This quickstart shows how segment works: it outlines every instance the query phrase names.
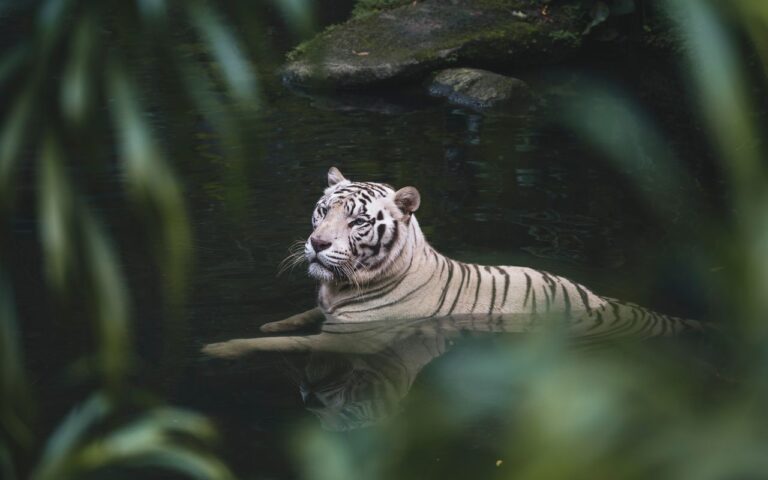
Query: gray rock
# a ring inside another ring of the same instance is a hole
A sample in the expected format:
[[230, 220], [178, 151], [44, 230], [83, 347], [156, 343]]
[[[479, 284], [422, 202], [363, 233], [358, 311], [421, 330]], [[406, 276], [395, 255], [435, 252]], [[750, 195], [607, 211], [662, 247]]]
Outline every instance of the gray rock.
[[539, 3], [526, 0], [424, 0], [389, 10], [360, 16], [330, 28], [294, 50], [282, 71], [284, 82], [305, 87], [358, 88], [378, 84], [410, 80], [421, 77], [438, 69], [460, 65], [476, 66], [502, 64], [508, 69], [556, 61], [573, 52], [580, 44], [581, 19], [567, 10], [542, 17]]
[[526, 83], [516, 78], [509, 77], [484, 70], [468, 68], [456, 68], [439, 71], [435, 74], [428, 86], [429, 93], [434, 96], [445, 97], [453, 103], [478, 108], [489, 108], [510, 104], [527, 105], [532, 96], [531, 91]]

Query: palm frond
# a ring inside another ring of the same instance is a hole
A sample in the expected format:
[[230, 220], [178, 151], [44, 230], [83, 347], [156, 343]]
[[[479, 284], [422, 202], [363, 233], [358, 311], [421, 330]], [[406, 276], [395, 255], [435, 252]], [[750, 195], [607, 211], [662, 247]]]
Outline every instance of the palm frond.
[[22, 356], [14, 302], [11, 288], [5, 277], [5, 272], [0, 269], [0, 399], [0, 423], [5, 434], [0, 437], [0, 443], [10, 442], [28, 448], [32, 443], [32, 432], [28, 424], [29, 420], [29, 403], [27, 399], [30, 393]]
[[257, 107], [259, 99], [258, 78], [255, 71], [250, 63], [246, 58], [239, 44], [216, 12], [204, 2], [196, 0], [190, 3], [188, 10], [191, 22], [209, 47], [220, 69], [229, 91], [235, 101], [242, 103], [243, 107], [247, 109]]
[[209, 444], [216, 438], [212, 425], [200, 415], [181, 409], [162, 407], [149, 410], [131, 422], [103, 433], [96, 428], [114, 412], [114, 406], [105, 394], [96, 394], [70, 414], [54, 433], [47, 445], [38, 467], [32, 476], [33, 480], [47, 480], [75, 478], [105, 469], [118, 467], [135, 468], [153, 467], [177, 472], [191, 478], [213, 480], [224, 480], [233, 478], [228, 469], [218, 460], [199, 449], [188, 446], [183, 442], [193, 440], [199, 444]]
[[109, 90], [115, 99], [112, 110], [113, 120], [118, 130], [120, 157], [125, 171], [128, 187], [134, 201], [157, 212], [159, 217], [160, 237], [163, 247], [161, 254], [165, 270], [170, 278], [168, 284], [172, 299], [178, 303], [184, 291], [184, 281], [191, 241], [189, 227], [181, 187], [169, 166], [164, 154], [153, 138], [142, 112], [141, 104], [136, 89], [119, 61], [113, 59], [109, 66]]

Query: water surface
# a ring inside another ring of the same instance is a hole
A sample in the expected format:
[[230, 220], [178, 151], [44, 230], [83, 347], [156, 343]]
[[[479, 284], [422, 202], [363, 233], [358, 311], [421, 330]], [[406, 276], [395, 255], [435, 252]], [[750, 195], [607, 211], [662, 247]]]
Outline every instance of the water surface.
[[[386, 182], [398, 187], [412, 184], [421, 191], [422, 203], [417, 215], [428, 239], [440, 251], [459, 260], [488, 264], [522, 265], [549, 270], [587, 285], [600, 294], [633, 301], [673, 314], [696, 316], [698, 307], [685, 287], [687, 278], [675, 275], [680, 252], [696, 244], [677, 245], [652, 216], [628, 173], [619, 171], [577, 137], [547, 120], [545, 107], [517, 113], [487, 114], [451, 106], [413, 93], [315, 96], [294, 92], [275, 84], [262, 119], [254, 124], [251, 134], [263, 143], [263, 156], [245, 171], [242, 213], [231, 213], [221, 195], [226, 174], [226, 152], [216, 152], [210, 169], [185, 173], [196, 230], [194, 292], [189, 308], [191, 345], [258, 335], [258, 325], [314, 307], [315, 287], [302, 268], [277, 277], [279, 265], [292, 241], [305, 239], [311, 231], [310, 212], [325, 186], [325, 173], [332, 164], [353, 180]], [[298, 474], [290, 446], [298, 424], [344, 432], [373, 429], [409, 404], [402, 401], [409, 392], [436, 388], [427, 379], [422, 386], [420, 370], [440, 372], [441, 355], [465, 335], [425, 335], [412, 333], [404, 341], [387, 343], [388, 336], [375, 338], [385, 345], [367, 352], [343, 352], [309, 348], [299, 353], [275, 344], [273, 350], [235, 362], [203, 362], [191, 369], [181, 388], [181, 398], [217, 418], [225, 431], [227, 455], [242, 472], [249, 472], [257, 478], [290, 478]], [[467, 435], [475, 451], [463, 460], [478, 472], [489, 466], [501, 434], [481, 421]], [[359, 391], [354, 402], [339, 398], [339, 384], [354, 384]], [[390, 388], [372, 386], [378, 375], [389, 376]], [[399, 363], [405, 355], [414, 362], [406, 374]], [[656, 175], [652, 161], [646, 173]], [[459, 385], [472, 379], [455, 378]]]

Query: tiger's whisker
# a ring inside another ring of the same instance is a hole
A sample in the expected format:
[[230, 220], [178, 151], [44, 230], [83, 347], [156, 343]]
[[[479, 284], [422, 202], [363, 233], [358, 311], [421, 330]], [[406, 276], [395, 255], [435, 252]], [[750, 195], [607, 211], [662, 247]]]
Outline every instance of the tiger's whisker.
[[305, 260], [304, 249], [305, 242], [302, 240], [298, 240], [293, 242], [288, 249], [289, 253], [280, 263], [278, 272], [278, 276], [281, 275], [287, 271], [291, 271]]

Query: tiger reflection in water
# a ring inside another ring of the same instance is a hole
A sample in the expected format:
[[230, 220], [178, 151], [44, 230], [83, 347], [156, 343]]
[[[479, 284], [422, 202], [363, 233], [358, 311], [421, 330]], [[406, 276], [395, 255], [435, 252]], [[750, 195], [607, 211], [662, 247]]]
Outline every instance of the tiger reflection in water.
[[313, 335], [264, 337], [250, 340], [249, 348], [232, 355], [220, 355], [232, 358], [256, 352], [311, 353], [294, 374], [299, 380], [299, 390], [305, 407], [319, 419], [324, 429], [335, 431], [345, 431], [376, 425], [396, 414], [401, 400], [406, 396], [421, 370], [433, 360], [447, 351], [453, 343], [453, 339], [468, 332], [513, 331], [521, 330], [521, 321], [491, 322], [486, 319], [465, 317], [367, 322], [363, 324], [338, 324], [324, 325], [321, 332]]
[[376, 353], [366, 354], [313, 353], [303, 370], [303, 377], [299, 388], [305, 407], [319, 419], [323, 428], [334, 431], [351, 430], [375, 425], [399, 412], [400, 401], [405, 397], [423, 366], [442, 353], [443, 348], [432, 350], [438, 344], [426, 345], [417, 338], [413, 337], [399, 344]]
[[[257, 352], [278, 352], [290, 354], [311, 354], [293, 375], [298, 378], [299, 390], [305, 407], [319, 419], [324, 429], [335, 431], [346, 431], [370, 426], [380, 423], [398, 412], [400, 402], [407, 394], [419, 374], [426, 365], [449, 350], [459, 337], [499, 334], [518, 336], [564, 325], [562, 318], [540, 315], [509, 314], [496, 316], [480, 315], [457, 315], [438, 318], [387, 320], [352, 323], [325, 323], [317, 334], [263, 337], [229, 341], [227, 350], [217, 349], [209, 354], [221, 358], [239, 358]], [[579, 346], [601, 344], [605, 336], [596, 334], [579, 336]]]

